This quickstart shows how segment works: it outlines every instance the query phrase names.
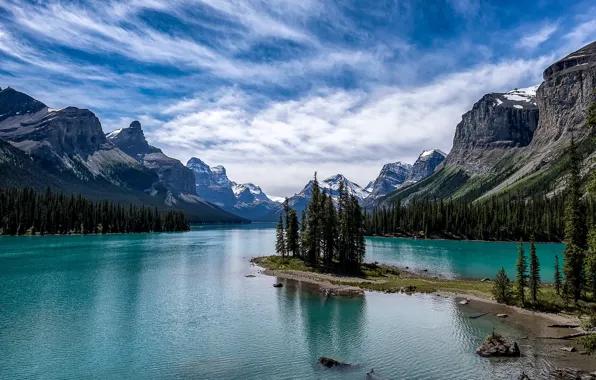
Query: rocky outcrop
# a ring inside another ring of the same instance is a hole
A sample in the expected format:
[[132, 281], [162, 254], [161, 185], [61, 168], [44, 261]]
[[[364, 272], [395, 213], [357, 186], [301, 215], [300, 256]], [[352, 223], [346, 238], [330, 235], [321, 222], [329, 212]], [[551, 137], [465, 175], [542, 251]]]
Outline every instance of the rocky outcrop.
[[139, 121], [133, 121], [128, 128], [124, 128], [108, 133], [106, 136], [113, 144], [130, 156], [136, 159], [140, 164], [156, 173], [160, 181], [168, 190], [174, 194], [195, 194], [195, 180], [193, 172], [186, 167], [178, 160], [167, 156], [159, 149], [150, 145], [147, 141]]
[[517, 342], [505, 338], [498, 334], [494, 333], [489, 335], [481, 345], [476, 351], [477, 354], [483, 357], [517, 357], [521, 356], [521, 354]]
[[338, 367], [339, 368], [357, 368], [361, 367], [358, 364], [348, 363], [336, 360], [331, 358], [325, 357], [320, 357], [319, 359], [319, 363], [328, 368]]
[[187, 163], [187, 167], [193, 171], [195, 178], [195, 191], [197, 195], [225, 209], [231, 209], [236, 205], [237, 200], [232, 189], [232, 183], [227, 177], [225, 169], [221, 166], [214, 167], [212, 168], [196, 157], [192, 157]]
[[[94, 200], [110, 200], [127, 204], [142, 204], [163, 209], [174, 208], [184, 211], [192, 222], [247, 222], [241, 218], [223, 211], [194, 195], [194, 178], [185, 185], [173, 184], [166, 179], [175, 176], [177, 167], [185, 168], [178, 162], [179, 166], [168, 157], [148, 157], [155, 153], [163, 154], [156, 148], [151, 148], [145, 156], [147, 163], [142, 163], [113, 144], [106, 136], [96, 115], [89, 110], [72, 107], [53, 109], [25, 94], [10, 88], [0, 90], [0, 156], [0, 183], [16, 187], [29, 186], [42, 190], [49, 186], [66, 193], [81, 194]], [[172, 194], [170, 190], [179, 191], [190, 190], [192, 194]], [[158, 161], [162, 169], [157, 172], [146, 167], [156, 166]]]
[[269, 199], [260, 187], [251, 183], [239, 184], [231, 181], [227, 176], [226, 170], [222, 165], [210, 167], [200, 159], [193, 157], [187, 162], [187, 167], [192, 170], [195, 176], [195, 188], [196, 194], [216, 205], [235, 214], [251, 220], [259, 221], [267, 218], [280, 204]]
[[[589, 105], [596, 100], [596, 41], [554, 63], [544, 71], [544, 81], [540, 86], [514, 90], [507, 93], [493, 93], [485, 95], [462, 118], [456, 129], [452, 150], [430, 179], [396, 191], [381, 201], [382, 206], [399, 199], [405, 202], [418, 196], [463, 198], [471, 201], [509, 192], [537, 193], [542, 192], [550, 194], [561, 190], [565, 186], [564, 175], [564, 165], [557, 165], [565, 156], [565, 152], [572, 135], [583, 148], [588, 148], [590, 131], [586, 127], [586, 115]], [[594, 165], [591, 155], [584, 160], [585, 172]]]
[[502, 156], [502, 152], [518, 147], [523, 147], [529, 145], [538, 126], [539, 118], [539, 111], [536, 101], [536, 86], [525, 89], [511, 91], [507, 93], [491, 93], [484, 96], [467, 112], [462, 117], [462, 121], [457, 125], [452, 149], [444, 162], [444, 166], [460, 168], [474, 174], [482, 174], [488, 172]]
[[404, 184], [410, 175], [412, 169], [412, 165], [400, 162], [385, 164], [380, 173], [373, 183], [367, 200], [370, 201], [384, 195], [396, 190]]
[[434, 149], [435, 150], [426, 151], [422, 152], [416, 161], [412, 166], [409, 174], [405, 182], [405, 185], [413, 184], [426, 178], [433, 174], [436, 168], [445, 160], [446, 154], [440, 150]]

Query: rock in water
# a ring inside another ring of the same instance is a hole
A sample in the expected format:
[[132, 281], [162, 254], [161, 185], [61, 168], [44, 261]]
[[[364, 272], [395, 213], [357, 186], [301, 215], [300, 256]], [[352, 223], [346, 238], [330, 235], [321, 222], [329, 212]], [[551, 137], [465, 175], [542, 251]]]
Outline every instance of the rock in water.
[[283, 284], [281, 283], [277, 283], [272, 286], [278, 288], [284, 287], [283, 286]]
[[503, 313], [495, 315], [499, 318], [504, 318], [508, 317], [508, 315]]
[[320, 357], [319, 359], [319, 363], [328, 368], [336, 367], [343, 368], [359, 368], [359, 364], [348, 363], [342, 362], [331, 358], [325, 357]]
[[489, 335], [482, 344], [476, 351], [477, 354], [483, 357], [520, 357], [521, 355], [517, 342], [513, 340], [509, 340], [496, 333], [492, 333], [494, 334]]

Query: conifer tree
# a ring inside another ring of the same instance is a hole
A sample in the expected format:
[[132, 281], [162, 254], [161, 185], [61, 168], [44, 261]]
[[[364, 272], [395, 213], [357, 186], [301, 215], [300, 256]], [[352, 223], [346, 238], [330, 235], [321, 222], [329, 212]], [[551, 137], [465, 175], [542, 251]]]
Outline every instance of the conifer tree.
[[523, 241], [520, 241], [518, 248], [518, 256], [516, 264], [516, 274], [517, 272], [516, 281], [516, 291], [518, 298], [523, 306], [525, 302], [525, 288], [527, 285], [527, 264], [523, 245]]
[[322, 200], [322, 196], [317, 178], [317, 173], [315, 172], [311, 190], [312, 192], [310, 200], [308, 204], [307, 218], [308, 232], [307, 243], [308, 245], [306, 249], [307, 253], [307, 261], [312, 267], [317, 267], [320, 255], [322, 228], [321, 218]]
[[568, 152], [569, 156], [569, 176], [567, 187], [565, 214], [565, 240], [566, 248], [564, 252], [564, 261], [563, 270], [565, 283], [567, 283], [567, 289], [575, 301], [579, 300], [584, 282], [583, 274], [584, 260], [584, 250], [586, 246], [585, 216], [581, 200], [580, 177], [580, 158], [578, 154], [574, 139], [572, 138]]
[[492, 292], [494, 297], [497, 302], [502, 303], [508, 303], [511, 299], [511, 282], [504, 270], [503, 266], [497, 274], [494, 281]]
[[289, 201], [287, 197], [283, 203], [283, 207], [285, 212], [286, 239], [286, 249], [288, 254], [292, 253], [292, 256], [297, 256], [299, 253], [299, 224], [297, 215], [296, 211], [289, 206]]
[[308, 221], [306, 209], [303, 209], [301, 215], [300, 223], [299, 228], [300, 234], [300, 257], [305, 261], [307, 256], [307, 251], [309, 239]]
[[337, 217], [335, 208], [331, 195], [325, 197], [324, 206], [325, 217], [324, 220], [324, 233], [323, 237], [324, 243], [324, 260], [325, 264], [328, 268], [332, 266], [332, 263], [335, 256], [336, 248], [336, 241], [338, 232], [337, 227]]
[[561, 294], [562, 281], [560, 268], [558, 256], [559, 255], [555, 255], [554, 276], [554, 285], [556, 293], [559, 295]]
[[536, 253], [536, 248], [534, 238], [532, 235], [530, 242], [530, 259], [529, 282], [530, 294], [532, 302], [536, 302], [538, 293], [541, 286], [540, 273], [540, 269], [539, 260]]
[[286, 246], [283, 221], [282, 215], [280, 213], [276, 229], [276, 246], [275, 244], [276, 253], [281, 256], [284, 257], [286, 256]]
[[349, 241], [349, 196], [343, 182], [340, 182], [338, 200], [338, 243], [338, 257], [340, 268], [344, 271], [347, 267], [348, 263]]
[[596, 300], [596, 228], [592, 227], [588, 239], [588, 250], [586, 251], [585, 266], [585, 270], [588, 289], [592, 294], [593, 300]]

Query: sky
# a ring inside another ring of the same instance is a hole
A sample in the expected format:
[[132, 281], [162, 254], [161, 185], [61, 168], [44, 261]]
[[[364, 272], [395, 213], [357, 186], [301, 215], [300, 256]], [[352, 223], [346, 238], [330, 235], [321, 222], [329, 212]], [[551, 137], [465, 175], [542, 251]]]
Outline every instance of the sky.
[[191, 157], [198, 157], [211, 166], [224, 165], [231, 181], [256, 183], [272, 196], [289, 196], [301, 190], [316, 170], [321, 179], [338, 173], [363, 186], [376, 177], [384, 163], [399, 161], [413, 163], [421, 151], [436, 148], [449, 152], [457, 123], [483, 94], [540, 84], [545, 67], [596, 38], [596, 6], [592, 1], [526, 0], [367, 0], [214, 0], [42, 1], [0, 0], [0, 87], [12, 86], [53, 107], [74, 106], [91, 109], [100, 119], [105, 133], [126, 126], [139, 119], [149, 142], [184, 163]]

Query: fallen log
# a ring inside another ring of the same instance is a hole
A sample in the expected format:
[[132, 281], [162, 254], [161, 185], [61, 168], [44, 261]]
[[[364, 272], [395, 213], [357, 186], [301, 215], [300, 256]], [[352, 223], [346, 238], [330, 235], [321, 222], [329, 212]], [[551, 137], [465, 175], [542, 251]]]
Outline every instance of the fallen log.
[[480, 315], [470, 316], [469, 319], [474, 319], [490, 314], [489, 312], [485, 312], [487, 313], [478, 314]]
[[564, 340], [576, 338], [591, 335], [596, 334], [596, 330], [590, 330], [588, 331], [580, 332], [567, 335], [560, 337], [545, 337], [542, 339], [553, 339]]
[[549, 325], [546, 327], [553, 328], [578, 328], [581, 326], [578, 324], [551, 324], [553, 325]]

